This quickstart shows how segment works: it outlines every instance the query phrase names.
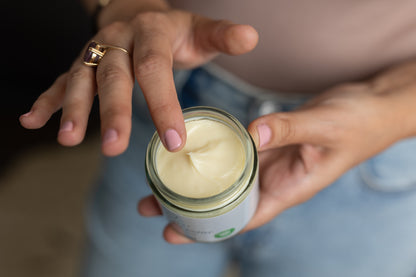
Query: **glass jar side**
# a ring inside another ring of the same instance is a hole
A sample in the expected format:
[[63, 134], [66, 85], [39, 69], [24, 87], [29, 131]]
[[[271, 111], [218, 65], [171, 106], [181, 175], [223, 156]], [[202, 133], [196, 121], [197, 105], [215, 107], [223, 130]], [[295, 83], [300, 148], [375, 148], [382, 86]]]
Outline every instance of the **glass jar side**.
[[184, 110], [184, 118], [186, 122], [192, 120], [207, 119], [217, 121], [229, 127], [236, 133], [244, 147], [246, 159], [244, 169], [237, 181], [224, 191], [214, 196], [203, 198], [192, 198], [183, 196], [176, 193], [163, 184], [158, 175], [156, 165], [156, 155], [158, 148], [163, 146], [157, 133], [154, 134], [149, 144], [146, 155], [146, 171], [148, 182], [153, 191], [160, 201], [168, 205], [173, 205], [180, 209], [189, 211], [202, 212], [221, 208], [236, 200], [245, 190], [249, 184], [253, 174], [253, 169], [257, 160], [257, 152], [250, 136], [246, 130], [238, 120], [224, 111], [214, 108], [213, 107], [195, 107]]

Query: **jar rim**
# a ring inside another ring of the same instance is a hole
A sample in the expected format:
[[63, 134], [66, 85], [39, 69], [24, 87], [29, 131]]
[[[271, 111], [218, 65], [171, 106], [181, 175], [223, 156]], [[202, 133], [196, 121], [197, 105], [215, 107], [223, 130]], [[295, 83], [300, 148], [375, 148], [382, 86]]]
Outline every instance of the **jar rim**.
[[159, 147], [163, 147], [162, 143], [157, 133], [154, 134], [148, 145], [145, 162], [147, 182], [155, 194], [165, 203], [173, 205], [180, 209], [191, 211], [196, 211], [201, 212], [213, 210], [221, 208], [231, 203], [247, 190], [250, 183], [251, 177], [257, 170], [257, 152], [252, 138], [242, 124], [232, 115], [220, 109], [206, 106], [197, 106], [189, 108], [183, 110], [183, 113], [185, 122], [204, 119], [213, 120], [224, 124], [232, 129], [237, 134], [243, 145], [246, 157], [243, 171], [238, 179], [226, 189], [218, 194], [207, 197], [199, 198], [188, 197], [177, 193], [166, 186], [161, 180], [158, 175], [156, 167], [156, 154]]

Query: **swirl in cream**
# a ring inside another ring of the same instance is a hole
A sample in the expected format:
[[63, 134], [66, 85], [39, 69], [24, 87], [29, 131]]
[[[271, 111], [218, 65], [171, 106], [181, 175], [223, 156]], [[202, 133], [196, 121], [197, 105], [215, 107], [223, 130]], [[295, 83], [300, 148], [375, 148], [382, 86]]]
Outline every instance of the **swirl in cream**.
[[187, 138], [186, 144], [182, 150], [174, 153], [169, 152], [161, 145], [157, 151], [156, 160], [156, 167], [160, 178], [166, 187], [178, 194], [192, 198], [204, 198], [219, 194], [236, 182], [243, 172], [245, 164], [245, 150], [241, 141], [236, 133], [226, 125], [216, 121], [207, 119], [200, 119], [186, 122]]

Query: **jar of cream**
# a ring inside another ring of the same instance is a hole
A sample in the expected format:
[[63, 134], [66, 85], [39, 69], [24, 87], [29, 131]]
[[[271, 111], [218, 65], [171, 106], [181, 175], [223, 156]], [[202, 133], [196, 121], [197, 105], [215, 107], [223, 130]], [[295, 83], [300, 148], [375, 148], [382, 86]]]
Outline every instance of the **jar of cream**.
[[258, 168], [258, 157], [254, 143], [246, 130], [238, 120], [224, 111], [210, 107], [195, 107], [184, 110], [184, 116], [187, 133], [187, 142], [182, 150], [172, 153], [167, 151], [162, 144], [156, 132], [148, 145], [145, 163], [147, 181], [159, 203], [164, 214], [170, 222], [175, 223], [187, 237], [199, 242], [213, 242], [223, 240], [237, 234], [250, 220], [256, 209], [259, 195]]

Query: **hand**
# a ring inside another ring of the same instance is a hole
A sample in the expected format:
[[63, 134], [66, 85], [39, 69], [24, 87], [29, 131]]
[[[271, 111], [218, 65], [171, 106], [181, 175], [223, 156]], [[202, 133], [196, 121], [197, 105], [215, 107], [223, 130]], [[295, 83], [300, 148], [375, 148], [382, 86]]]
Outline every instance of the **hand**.
[[96, 69], [84, 65], [80, 56], [73, 64], [70, 70], [58, 78], [52, 86], [40, 96], [28, 113], [20, 117], [20, 122], [25, 128], [34, 129], [42, 127], [49, 119], [53, 113], [62, 108], [61, 125], [57, 140], [63, 145], [70, 146], [77, 145], [83, 140], [92, 103], [97, 91], [100, 105], [102, 144], [102, 151], [105, 155], [112, 156], [120, 154], [127, 148], [131, 129], [131, 102], [133, 82], [136, 77], [143, 92], [154, 123], [166, 148], [172, 152], [182, 149], [186, 139], [185, 127], [173, 80], [172, 67], [191, 68], [206, 62], [219, 53], [237, 55], [245, 53], [253, 49], [257, 43], [258, 37], [257, 33], [251, 26], [233, 24], [226, 21], [216, 21], [185, 12], [172, 10], [163, 12], [146, 12], [138, 14], [134, 18], [109, 24], [101, 29], [93, 39], [99, 43], [118, 46], [127, 49], [131, 57], [119, 50], [108, 51]]
[[[298, 110], [293, 112], [270, 114], [257, 119], [251, 123], [248, 129], [259, 149], [260, 171], [260, 198], [258, 208], [253, 218], [243, 231], [259, 227], [271, 220], [284, 210], [308, 200], [321, 190], [333, 182], [350, 168], [381, 151], [400, 138], [404, 137], [403, 125], [397, 124], [398, 112], [391, 109], [391, 101], [387, 101], [391, 94], [382, 94], [369, 84], [347, 84], [331, 89], [311, 100]], [[152, 216], [161, 214], [154, 198], [150, 196], [141, 201], [138, 208], [141, 215]], [[192, 241], [177, 233], [169, 224], [165, 229], [164, 236], [167, 241], [173, 243], [188, 243]]]

